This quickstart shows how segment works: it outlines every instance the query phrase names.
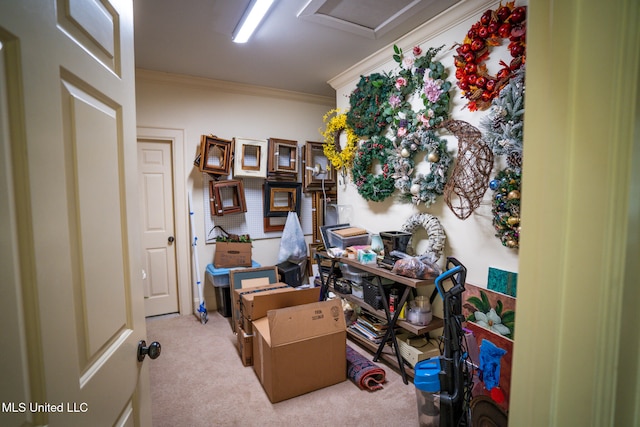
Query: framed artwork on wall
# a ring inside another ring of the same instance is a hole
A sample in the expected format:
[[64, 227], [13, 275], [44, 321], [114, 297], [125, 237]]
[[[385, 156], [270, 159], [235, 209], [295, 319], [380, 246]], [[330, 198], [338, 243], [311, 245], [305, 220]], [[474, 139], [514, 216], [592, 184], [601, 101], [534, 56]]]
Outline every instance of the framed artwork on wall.
[[234, 177], [250, 177], [267, 178], [267, 173], [268, 141], [259, 139], [234, 138], [234, 160], [233, 173]]

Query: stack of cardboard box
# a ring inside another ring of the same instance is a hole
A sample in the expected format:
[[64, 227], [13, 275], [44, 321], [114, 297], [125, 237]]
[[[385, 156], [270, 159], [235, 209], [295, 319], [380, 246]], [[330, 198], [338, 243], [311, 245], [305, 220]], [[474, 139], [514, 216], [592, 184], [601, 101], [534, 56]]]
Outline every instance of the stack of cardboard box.
[[346, 325], [340, 300], [319, 301], [319, 288], [300, 289], [291, 287], [282, 282], [248, 288], [234, 289], [234, 304], [240, 314], [236, 324], [239, 352], [245, 366], [253, 365], [254, 370], [271, 402], [277, 402], [341, 382], [346, 380]]

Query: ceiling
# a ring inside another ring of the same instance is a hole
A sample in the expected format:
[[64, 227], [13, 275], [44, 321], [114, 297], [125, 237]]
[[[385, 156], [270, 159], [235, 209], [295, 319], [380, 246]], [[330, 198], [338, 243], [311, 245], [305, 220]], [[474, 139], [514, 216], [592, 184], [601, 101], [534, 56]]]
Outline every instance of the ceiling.
[[134, 0], [135, 40], [136, 68], [228, 81], [331, 97], [336, 93], [327, 82], [353, 65], [391, 44], [396, 40], [453, 5], [460, 0], [276, 0], [264, 21], [246, 44], [233, 43], [230, 36], [251, 0]]

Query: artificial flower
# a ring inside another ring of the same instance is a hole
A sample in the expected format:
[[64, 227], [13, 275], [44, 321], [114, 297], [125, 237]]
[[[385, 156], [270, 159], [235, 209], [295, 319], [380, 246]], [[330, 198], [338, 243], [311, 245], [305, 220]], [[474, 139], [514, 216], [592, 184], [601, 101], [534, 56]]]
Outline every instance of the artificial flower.
[[394, 108], [396, 108], [401, 104], [402, 100], [398, 95], [394, 94], [392, 94], [389, 98], [389, 104]]
[[492, 307], [488, 313], [482, 313], [481, 311], [477, 311], [474, 313], [477, 324], [492, 331], [500, 334], [506, 336], [511, 334], [510, 330], [507, 326], [503, 325], [500, 317]]
[[443, 92], [441, 85], [441, 80], [435, 80], [429, 77], [425, 77], [424, 84], [424, 93], [428, 100], [432, 103], [437, 102]]
[[405, 69], [410, 69], [412, 68], [415, 61], [415, 57], [411, 56], [407, 56], [403, 58], [402, 62]]
[[421, 55], [423, 51], [422, 50], [419, 46], [415, 46], [413, 49], [413, 54], [416, 58], [417, 57]]
[[401, 88], [407, 85], [407, 81], [406, 78], [402, 77], [397, 77], [395, 85], [396, 89], [401, 90]]

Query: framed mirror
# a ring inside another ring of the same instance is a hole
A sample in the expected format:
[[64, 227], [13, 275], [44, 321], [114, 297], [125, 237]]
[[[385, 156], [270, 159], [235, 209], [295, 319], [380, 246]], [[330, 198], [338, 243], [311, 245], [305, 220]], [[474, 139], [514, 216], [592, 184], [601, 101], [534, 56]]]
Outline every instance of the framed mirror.
[[268, 140], [240, 138], [234, 138], [234, 158], [233, 173], [234, 177], [250, 177], [267, 178], [267, 172]]

